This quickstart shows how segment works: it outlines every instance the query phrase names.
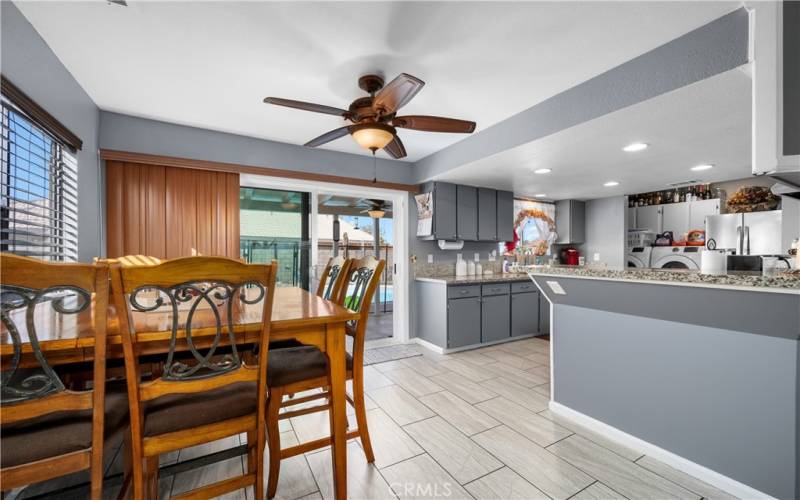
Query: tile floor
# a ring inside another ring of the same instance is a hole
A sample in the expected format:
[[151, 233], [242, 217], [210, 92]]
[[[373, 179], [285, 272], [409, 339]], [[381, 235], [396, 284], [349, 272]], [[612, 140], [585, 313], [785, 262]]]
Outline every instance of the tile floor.
[[[376, 460], [374, 464], [366, 463], [359, 441], [353, 439], [348, 446], [348, 486], [351, 499], [417, 498], [534, 499], [701, 499], [733, 498], [727, 494], [699, 480], [548, 412], [549, 389], [548, 341], [535, 338], [442, 356], [420, 348], [421, 356], [386, 361], [365, 367], [368, 417]], [[332, 476], [329, 450], [320, 450], [283, 461], [277, 499], [332, 499]], [[160, 493], [163, 498], [243, 471], [245, 464], [241, 456], [181, 473], [161, 480]], [[327, 415], [321, 413], [297, 417], [281, 422], [283, 446], [327, 434]], [[245, 443], [236, 437], [161, 457], [163, 463], [172, 463]], [[225, 497], [254, 499], [251, 488]], [[41, 487], [23, 491], [19, 499], [47, 491]], [[120, 456], [115, 457], [109, 467], [109, 474], [120, 469]], [[107, 488], [106, 497], [115, 497], [117, 488]]]

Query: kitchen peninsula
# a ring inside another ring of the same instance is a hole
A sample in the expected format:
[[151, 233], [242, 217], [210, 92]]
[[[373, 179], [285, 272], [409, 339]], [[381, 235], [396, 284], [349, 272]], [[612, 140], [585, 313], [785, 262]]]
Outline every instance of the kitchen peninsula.
[[768, 494], [777, 498], [800, 498], [799, 458], [800, 432], [800, 276], [715, 276], [647, 270], [620, 271], [539, 267], [530, 269], [530, 277], [550, 304], [552, 317], [551, 336], [552, 380], [551, 411], [573, 419], [702, 479], [748, 499]]

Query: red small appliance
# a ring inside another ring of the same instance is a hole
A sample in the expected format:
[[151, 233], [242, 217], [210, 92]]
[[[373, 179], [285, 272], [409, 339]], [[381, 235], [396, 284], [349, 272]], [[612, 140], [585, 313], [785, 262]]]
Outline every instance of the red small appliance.
[[560, 260], [563, 265], [575, 266], [579, 265], [579, 257], [580, 255], [578, 250], [572, 247], [568, 247], [561, 250], [560, 255]]

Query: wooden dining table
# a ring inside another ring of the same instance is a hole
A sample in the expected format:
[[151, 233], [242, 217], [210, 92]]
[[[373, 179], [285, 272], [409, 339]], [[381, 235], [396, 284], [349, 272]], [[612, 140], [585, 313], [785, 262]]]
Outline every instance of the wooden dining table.
[[[278, 287], [275, 291], [271, 324], [270, 341], [296, 339], [304, 344], [316, 346], [328, 355], [331, 382], [330, 393], [330, 423], [335, 495], [338, 500], [347, 499], [346, 435], [347, 431], [346, 402], [346, 322], [358, 319], [358, 313], [324, 299], [298, 287]], [[35, 315], [36, 337], [48, 363], [54, 365], [92, 360], [94, 341], [92, 322], [93, 307], [74, 315], [56, 314], [51, 307], [37, 307]], [[172, 314], [167, 308], [148, 312], [134, 312], [131, 316], [135, 327], [137, 342], [141, 355], [167, 353], [170, 341]], [[231, 320], [237, 343], [249, 343], [258, 341], [263, 304], [247, 304], [243, 302], [234, 307]], [[191, 337], [196, 348], [210, 345], [217, 332], [216, 322], [210, 309], [196, 311], [191, 326]], [[122, 340], [116, 311], [110, 306], [107, 325], [107, 358], [122, 358]], [[22, 357], [21, 366], [37, 366], [23, 314], [14, 317], [15, 310], [11, 316], [20, 332]], [[14, 353], [14, 344], [4, 325], [0, 330], [0, 354], [3, 366], [7, 366]], [[187, 349], [185, 323], [187, 311], [179, 311], [178, 345]], [[223, 318], [223, 344], [227, 343], [227, 318]]]

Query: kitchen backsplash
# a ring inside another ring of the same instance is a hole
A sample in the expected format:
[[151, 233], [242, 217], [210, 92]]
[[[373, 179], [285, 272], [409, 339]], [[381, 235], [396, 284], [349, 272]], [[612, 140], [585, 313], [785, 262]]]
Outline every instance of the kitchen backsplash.
[[[412, 265], [413, 277], [426, 277], [449, 276], [455, 275], [455, 261], [445, 262], [435, 262], [432, 264], [418, 261]], [[484, 272], [490, 270], [494, 273], [498, 273], [502, 272], [502, 259], [493, 261], [482, 259], [480, 263]]]

